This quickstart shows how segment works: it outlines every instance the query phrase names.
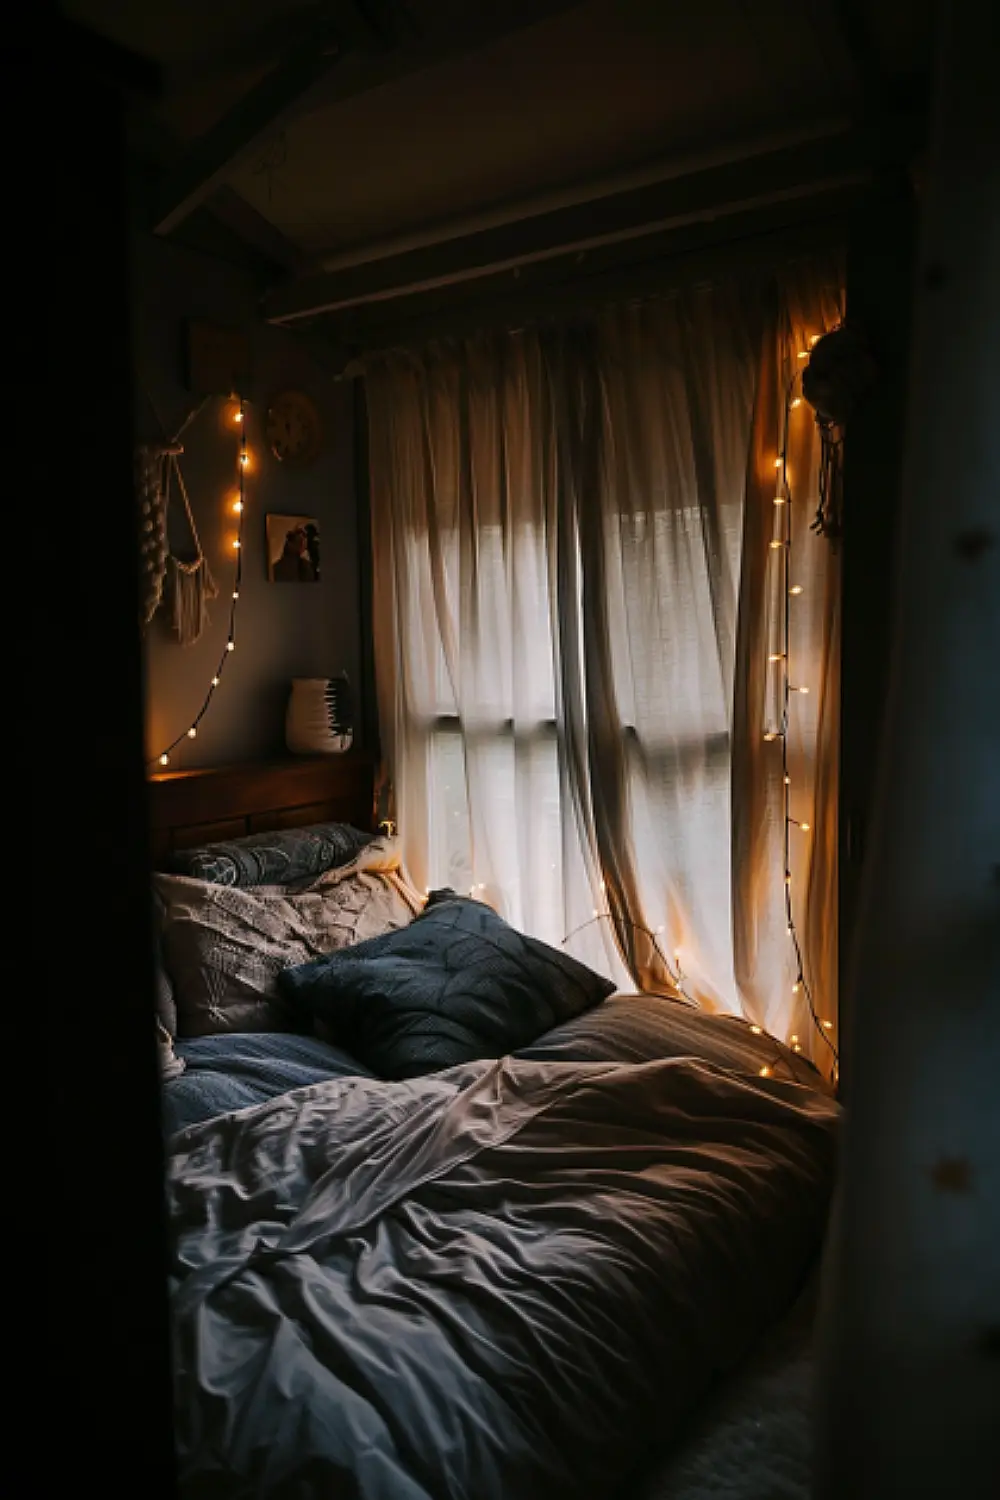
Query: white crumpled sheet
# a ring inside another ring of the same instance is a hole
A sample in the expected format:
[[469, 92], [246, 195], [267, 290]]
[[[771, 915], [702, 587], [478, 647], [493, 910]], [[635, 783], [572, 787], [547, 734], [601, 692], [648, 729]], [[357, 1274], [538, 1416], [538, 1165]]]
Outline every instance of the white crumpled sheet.
[[793, 1297], [821, 1239], [832, 1182], [838, 1105], [799, 1085], [737, 1074], [687, 1057], [639, 1064], [548, 1064], [507, 1058], [396, 1084], [357, 1079], [330, 1081], [187, 1130], [172, 1141], [167, 1190], [172, 1227], [177, 1441], [182, 1493], [187, 1496], [363, 1497], [367, 1500], [583, 1500], [611, 1493], [650, 1436], [668, 1437], [717, 1370], [727, 1368]]

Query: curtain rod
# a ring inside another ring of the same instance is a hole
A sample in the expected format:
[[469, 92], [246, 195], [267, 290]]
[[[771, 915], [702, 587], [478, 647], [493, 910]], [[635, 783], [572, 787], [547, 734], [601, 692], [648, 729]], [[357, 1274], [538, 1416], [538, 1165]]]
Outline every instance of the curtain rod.
[[[570, 283], [488, 303], [482, 302], [444, 312], [419, 314], [413, 320], [373, 332], [368, 347], [358, 350], [335, 379], [352, 379], [364, 376], [367, 364], [390, 353], [404, 353], [437, 339], [474, 337], [477, 333], [500, 332], [515, 334], [547, 324], [596, 315], [604, 307], [614, 303], [635, 304], [678, 295], [684, 291], [709, 288], [744, 273], [747, 277], [816, 257], [818, 253], [842, 254], [846, 244], [846, 217], [842, 210], [809, 223], [756, 231], [641, 262], [579, 275]], [[622, 282], [645, 282], [644, 288], [628, 292]], [[708, 262], [727, 262], [708, 270]], [[788, 244], [791, 236], [800, 242], [794, 246]]]

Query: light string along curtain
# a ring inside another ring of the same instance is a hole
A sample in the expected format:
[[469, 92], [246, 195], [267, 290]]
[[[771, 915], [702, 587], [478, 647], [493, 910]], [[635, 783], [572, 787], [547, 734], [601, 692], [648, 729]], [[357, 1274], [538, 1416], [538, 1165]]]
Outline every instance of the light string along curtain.
[[[741, 1016], [792, 1049], [774, 1064], [794, 1070], [796, 1051], [830, 1074], [836, 1011], [836, 766], [839, 629], [838, 557], [807, 525], [816, 503], [819, 442], [810, 408], [788, 404], [789, 363], [840, 316], [840, 267], [800, 262], [775, 279], [727, 282], [605, 310], [571, 325], [486, 335], [381, 355], [367, 362], [374, 575], [375, 658], [383, 748], [407, 867], [420, 888], [448, 885], [489, 902], [509, 920], [609, 974], [620, 988], [680, 996], [709, 1010]], [[777, 655], [795, 670], [787, 702]], [[809, 824], [808, 836], [790, 841], [791, 818]]]

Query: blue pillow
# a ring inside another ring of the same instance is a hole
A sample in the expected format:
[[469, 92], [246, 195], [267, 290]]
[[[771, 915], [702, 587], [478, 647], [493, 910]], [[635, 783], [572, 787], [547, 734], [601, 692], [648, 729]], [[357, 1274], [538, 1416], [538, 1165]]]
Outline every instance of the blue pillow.
[[278, 988], [300, 1017], [322, 1022], [325, 1035], [383, 1078], [403, 1080], [479, 1058], [502, 1056], [599, 1003], [616, 988], [613, 982], [563, 953], [511, 927], [486, 905], [446, 891], [433, 893], [424, 911], [405, 927], [286, 969], [278, 977]]
[[375, 836], [343, 823], [329, 822], [302, 827], [263, 833], [175, 852], [171, 857], [170, 867], [172, 872], [215, 884], [245, 888], [261, 885], [281, 885], [308, 878], [350, 863]]
[[162, 1094], [164, 1128], [167, 1136], [189, 1125], [232, 1111], [261, 1104], [288, 1091], [334, 1078], [369, 1075], [359, 1062], [316, 1038], [276, 1032], [209, 1035], [176, 1042], [176, 1053], [186, 1070], [164, 1083]]

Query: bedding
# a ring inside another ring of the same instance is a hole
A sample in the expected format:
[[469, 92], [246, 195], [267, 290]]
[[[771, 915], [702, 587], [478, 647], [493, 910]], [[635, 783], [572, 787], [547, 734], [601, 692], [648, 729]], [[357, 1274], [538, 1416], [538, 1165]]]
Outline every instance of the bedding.
[[246, 888], [267, 885], [286, 885], [350, 863], [375, 836], [343, 823], [329, 822], [247, 836], [178, 851], [171, 856], [170, 869], [174, 873], [217, 884]]
[[[805, 1061], [763, 1034], [756, 1034], [734, 1017], [710, 1015], [667, 997], [635, 994], [611, 997], [511, 1054], [518, 1059], [557, 1062], [643, 1062], [690, 1055], [749, 1076], [781, 1059], [787, 1064], [787, 1075], [827, 1093], [828, 1083]], [[372, 1075], [355, 1056], [316, 1037], [279, 1032], [222, 1034], [176, 1041], [173, 1054], [189, 1076], [163, 1089], [164, 1128], [167, 1134], [223, 1113], [264, 1103], [280, 1094], [328, 1078]]]
[[430, 892], [424, 911], [408, 925], [284, 971], [277, 978], [279, 992], [304, 1022], [320, 1020], [330, 1038], [348, 1049], [381, 1077], [400, 1080], [485, 1057], [496, 1057], [530, 1041], [556, 1025], [598, 1004], [614, 990], [613, 982], [560, 951], [511, 927], [489, 906], [448, 889]]
[[370, 841], [350, 862], [293, 884], [245, 888], [159, 872], [153, 875], [154, 892], [161, 904], [160, 941], [172, 984], [177, 1013], [176, 1035], [189, 1037], [218, 1033], [296, 1029], [276, 983], [282, 969], [408, 923], [424, 904], [402, 875], [398, 851], [393, 841], [381, 838]]
[[174, 1050], [183, 1073], [162, 1090], [163, 1130], [168, 1137], [186, 1127], [231, 1111], [254, 1107], [287, 1092], [330, 1078], [371, 1075], [355, 1058], [317, 1038], [293, 1034], [270, 1032], [214, 1035], [177, 1041]]
[[811, 1063], [767, 1034], [752, 1031], [748, 1023], [734, 1016], [707, 1014], [684, 1001], [648, 994], [618, 995], [560, 1025], [514, 1053], [527, 1060], [573, 1062], [600, 1061], [639, 1062], [668, 1057], [696, 1056], [714, 1064], [740, 1072], [756, 1073], [765, 1065], [780, 1070], [780, 1075], [832, 1094], [829, 1084]]
[[152, 897], [153, 945], [154, 969], [154, 997], [157, 1016], [161, 1029], [172, 1038], [177, 1032], [177, 1012], [173, 986], [165, 966], [161, 937], [165, 908], [162, 899], [154, 889]]
[[359, 1500], [586, 1500], [610, 1494], [650, 1432], [666, 1439], [718, 1372], [731, 1368], [757, 1336], [792, 1300], [820, 1244], [833, 1178], [838, 1105], [817, 1089], [680, 1055], [646, 1063], [570, 1063], [508, 1058], [475, 1062], [407, 1082], [333, 1078], [185, 1130], [171, 1141], [167, 1189], [171, 1225], [176, 1431], [181, 1493], [191, 1498], [344, 1496]]

